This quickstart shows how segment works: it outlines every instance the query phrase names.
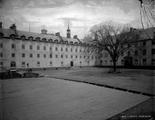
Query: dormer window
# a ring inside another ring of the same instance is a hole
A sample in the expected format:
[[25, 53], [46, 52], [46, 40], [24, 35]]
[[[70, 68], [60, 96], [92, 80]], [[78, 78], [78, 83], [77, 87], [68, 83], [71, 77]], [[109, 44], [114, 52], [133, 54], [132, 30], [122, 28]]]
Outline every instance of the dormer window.
[[40, 41], [40, 37], [36, 37], [35, 40]]
[[21, 37], [22, 40], [25, 40], [26, 37], [23, 35]]
[[77, 42], [73, 43], [76, 45], [79, 43]]
[[58, 42], [57, 38], [56, 40], [54, 40], [55, 43], [59, 43]]
[[43, 41], [46, 41], [46, 38], [42, 38]]
[[73, 44], [72, 40], [70, 43], [71, 44]]
[[51, 39], [47, 40], [50, 42], [53, 42], [53, 40]]
[[30, 40], [33, 40], [33, 37], [31, 36], [27, 38]]
[[11, 34], [10, 37], [11, 39], [15, 39], [15, 35], [13, 34]]
[[66, 44], [68, 44], [68, 41], [65, 41]]

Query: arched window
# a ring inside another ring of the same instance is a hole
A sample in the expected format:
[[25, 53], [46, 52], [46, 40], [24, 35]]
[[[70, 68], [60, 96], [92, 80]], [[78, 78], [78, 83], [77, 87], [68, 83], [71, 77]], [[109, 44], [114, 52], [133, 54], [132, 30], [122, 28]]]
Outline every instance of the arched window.
[[10, 66], [11, 67], [16, 67], [16, 62], [15, 61], [11, 61]]

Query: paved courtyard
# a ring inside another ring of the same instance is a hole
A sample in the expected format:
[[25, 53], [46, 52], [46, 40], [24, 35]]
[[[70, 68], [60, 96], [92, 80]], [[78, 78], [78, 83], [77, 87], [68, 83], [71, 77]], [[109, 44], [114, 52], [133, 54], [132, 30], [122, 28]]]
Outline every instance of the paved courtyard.
[[139, 91], [141, 92], [155, 95], [155, 78], [154, 80], [155, 71], [151, 70], [132, 69], [120, 69], [120, 71], [121, 73], [114, 74], [110, 73], [106, 73], [110, 70], [108, 68], [104, 68], [88, 67], [85, 67], [81, 68], [73, 68], [66, 70], [61, 69], [55, 70], [36, 71], [38, 72], [47, 76], [47, 77], [51, 77], [65, 79], [76, 81], [81, 81], [103, 85], [108, 85], [112, 86], [126, 89], [131, 90]]
[[3, 104], [2, 109], [3, 107], [4, 120], [103, 120], [119, 113], [146, 100], [150, 97], [142, 95], [134, 94], [130, 93], [103, 87], [100, 87], [88, 84], [69, 81], [52, 78], [41, 77], [43, 78], [30, 78], [16, 79], [2, 80], [0, 81], [3, 88], [3, 96], [0, 96], [0, 99]]

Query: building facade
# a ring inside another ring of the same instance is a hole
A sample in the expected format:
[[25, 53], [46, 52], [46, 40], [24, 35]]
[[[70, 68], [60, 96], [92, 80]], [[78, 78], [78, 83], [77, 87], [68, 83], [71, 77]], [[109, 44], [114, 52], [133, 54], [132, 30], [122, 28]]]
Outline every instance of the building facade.
[[6, 29], [0, 28], [0, 67], [2, 71], [2, 69], [21, 68], [23, 69], [28, 68], [43, 68], [58, 67], [62, 67], [83, 66], [94, 66], [96, 63], [96, 59], [98, 58], [95, 53], [88, 54], [87, 48], [94, 47], [89, 44], [83, 43], [76, 37], [78, 36], [73, 36], [75, 37], [71, 39], [69, 27], [67, 30], [67, 37], [64, 37], [60, 36], [60, 33], [56, 33], [55, 35], [46, 33], [48, 32], [46, 31], [48, 30], [42, 29], [40, 34], [36, 33], [21, 31], [16, 30], [16, 25], [15, 28]]
[[[142, 29], [134, 29], [139, 35], [139, 39], [133, 41], [129, 44], [127, 45], [131, 45], [130, 49], [125, 53], [122, 54], [118, 60], [117, 65], [120, 66], [131, 66], [129, 67], [136, 66], [155, 66], [155, 28], [149, 28], [144, 30]], [[100, 65], [105, 66], [110, 66], [112, 65], [112, 61], [109, 55], [106, 51], [103, 51], [102, 57], [101, 57], [100, 61]]]

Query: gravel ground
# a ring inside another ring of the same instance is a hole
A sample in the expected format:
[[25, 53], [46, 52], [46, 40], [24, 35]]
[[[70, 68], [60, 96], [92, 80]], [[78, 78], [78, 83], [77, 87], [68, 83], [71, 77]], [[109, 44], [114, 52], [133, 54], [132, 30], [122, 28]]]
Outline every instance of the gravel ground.
[[148, 99], [149, 97], [143, 95], [139, 95], [103, 87], [99, 87], [92, 85], [88, 84], [62, 80], [51, 78], [41, 77], [43, 78], [32, 78], [12, 79], [0, 81], [3, 86], [3, 97], [1, 96], [0, 100], [3, 100], [4, 116], [3, 120], [103, 120], [121, 112]]

